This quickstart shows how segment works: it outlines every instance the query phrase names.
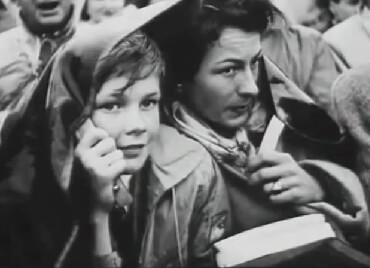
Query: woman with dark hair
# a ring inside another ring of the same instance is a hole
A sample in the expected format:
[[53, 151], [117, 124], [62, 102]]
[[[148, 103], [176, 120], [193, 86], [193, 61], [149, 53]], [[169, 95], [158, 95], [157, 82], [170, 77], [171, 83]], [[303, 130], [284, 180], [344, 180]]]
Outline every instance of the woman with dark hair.
[[[357, 176], [349, 170], [333, 162], [332, 149], [339, 147], [341, 135], [338, 127], [331, 118], [289, 80], [273, 63], [263, 56], [261, 48], [261, 34], [273, 19], [274, 10], [269, 0], [203, 0], [187, 19], [187, 27], [178, 31], [171, 39], [159, 44], [163, 51], [168, 64], [169, 79], [164, 96], [166, 105], [166, 120], [179, 131], [164, 134], [163, 142], [181, 144], [190, 139], [198, 142], [203, 149], [191, 150], [194, 154], [189, 164], [183, 150], [174, 150], [151, 156], [155, 160], [168, 156], [166, 163], [178, 162], [183, 172], [191, 175], [198, 169], [204, 170], [202, 177], [208, 177], [217, 184], [226, 186], [217, 187], [228, 201], [223, 208], [216, 207], [210, 217], [211, 231], [208, 238], [213, 242], [231, 234], [306, 212], [324, 213], [341, 227], [346, 236], [351, 238], [367, 236], [369, 231], [369, 216], [363, 190]], [[271, 118], [276, 118], [285, 125], [281, 137], [276, 131], [272, 131], [274, 137], [265, 137]], [[260, 151], [261, 140], [278, 140], [277, 148], [273, 145]], [[206, 157], [210, 158], [207, 163], [200, 161]]]

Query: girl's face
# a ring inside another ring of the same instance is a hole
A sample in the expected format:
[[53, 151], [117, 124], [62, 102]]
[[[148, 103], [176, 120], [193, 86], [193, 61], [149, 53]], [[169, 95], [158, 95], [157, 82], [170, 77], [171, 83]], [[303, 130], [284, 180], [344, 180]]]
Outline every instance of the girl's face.
[[128, 173], [134, 173], [142, 167], [148, 156], [148, 148], [151, 142], [159, 130], [159, 101], [161, 96], [160, 89], [160, 80], [158, 74], [152, 74], [146, 78], [138, 81], [124, 91], [122, 90], [129, 80], [129, 75], [124, 75], [108, 79], [102, 86], [96, 97], [94, 111], [93, 109], [92, 120], [96, 127], [101, 128], [108, 132], [111, 137], [115, 139], [117, 148], [123, 152], [126, 161]]
[[91, 20], [95, 23], [98, 23], [104, 20], [117, 14], [124, 8], [125, 0], [87, 0], [87, 11], [89, 15]]
[[256, 33], [246, 32], [240, 29], [228, 27], [223, 30], [218, 41], [211, 45], [206, 53], [198, 71], [193, 80], [186, 85], [185, 91], [187, 95], [187, 104], [201, 117], [222, 128], [230, 130], [236, 129], [242, 126], [248, 119], [253, 109], [258, 91], [255, 81], [257, 76], [258, 66], [258, 61], [261, 57], [261, 51], [260, 34]]

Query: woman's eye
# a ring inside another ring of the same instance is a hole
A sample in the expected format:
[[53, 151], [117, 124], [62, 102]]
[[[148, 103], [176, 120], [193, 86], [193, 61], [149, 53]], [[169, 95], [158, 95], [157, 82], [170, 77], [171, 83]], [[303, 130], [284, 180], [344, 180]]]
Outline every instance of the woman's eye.
[[148, 110], [157, 106], [159, 102], [158, 100], [154, 99], [147, 99], [149, 100], [144, 100], [141, 104], [141, 105], [143, 109]]
[[229, 67], [224, 69], [221, 72], [224, 76], [231, 77], [235, 76], [236, 72], [236, 68], [232, 67]]
[[251, 69], [254, 69], [258, 67], [259, 60], [254, 60], [256, 61], [251, 62]]

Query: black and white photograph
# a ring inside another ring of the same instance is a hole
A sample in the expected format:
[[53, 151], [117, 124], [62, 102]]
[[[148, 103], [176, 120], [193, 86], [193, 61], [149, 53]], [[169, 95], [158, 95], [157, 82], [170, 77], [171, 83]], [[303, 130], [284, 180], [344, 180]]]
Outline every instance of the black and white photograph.
[[0, 268], [222, 268], [226, 267], [293, 268], [370, 268], [370, 0], [0, 0]]

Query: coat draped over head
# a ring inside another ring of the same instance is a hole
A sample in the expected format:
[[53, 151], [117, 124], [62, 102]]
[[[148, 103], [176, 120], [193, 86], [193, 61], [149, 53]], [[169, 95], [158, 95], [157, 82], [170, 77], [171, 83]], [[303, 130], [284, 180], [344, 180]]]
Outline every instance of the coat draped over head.
[[[0, 262], [22, 267], [39, 267], [45, 265], [49, 267], [59, 259], [64, 260], [62, 252], [70, 234], [82, 229], [77, 226], [87, 218], [86, 206], [89, 202], [89, 192], [82, 179], [74, 162], [75, 131], [90, 116], [97, 89], [94, 85], [94, 71], [99, 58], [115, 44], [136, 30], [141, 29], [153, 38], [168, 38], [174, 26], [168, 20], [176, 21], [184, 18], [184, 1], [165, 1], [140, 9], [128, 7], [122, 16], [81, 31], [64, 47], [54, 56], [37, 84], [16, 109], [6, 113], [0, 133], [0, 217], [5, 220], [0, 223]], [[17, 249], [11, 248], [5, 241], [10, 241]]]

